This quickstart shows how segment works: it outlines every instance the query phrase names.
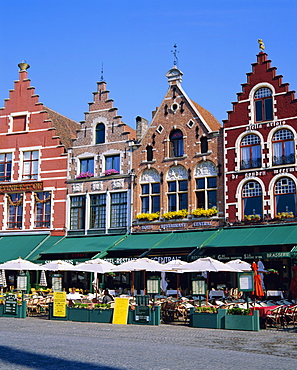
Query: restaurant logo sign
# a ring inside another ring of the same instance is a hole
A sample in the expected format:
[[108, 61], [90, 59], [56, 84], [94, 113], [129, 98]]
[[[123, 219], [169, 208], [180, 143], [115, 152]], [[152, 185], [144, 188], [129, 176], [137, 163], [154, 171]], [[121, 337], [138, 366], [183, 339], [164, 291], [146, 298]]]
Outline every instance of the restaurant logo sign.
[[37, 182], [31, 182], [19, 183], [1, 184], [0, 187], [0, 193], [9, 193], [22, 192], [26, 192], [39, 191], [43, 189], [43, 182], [41, 181]]

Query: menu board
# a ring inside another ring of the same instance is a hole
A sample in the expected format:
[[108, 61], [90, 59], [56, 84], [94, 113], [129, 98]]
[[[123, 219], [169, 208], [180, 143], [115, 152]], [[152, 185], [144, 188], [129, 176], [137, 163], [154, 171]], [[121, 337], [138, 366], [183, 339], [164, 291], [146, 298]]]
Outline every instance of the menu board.
[[54, 292], [54, 297], [53, 312], [53, 316], [60, 317], [66, 317], [66, 292]]
[[127, 323], [128, 316], [129, 302], [129, 298], [115, 298], [115, 303], [113, 315], [113, 319], [112, 323], [115, 324], [122, 324], [126, 325]]
[[253, 273], [251, 272], [248, 272], [244, 273], [238, 273], [238, 285], [239, 291], [246, 292], [250, 292], [254, 290], [254, 284]]
[[8, 296], [5, 301], [4, 309], [4, 313], [7, 314], [13, 315], [17, 315], [17, 299], [13, 294], [12, 296]]

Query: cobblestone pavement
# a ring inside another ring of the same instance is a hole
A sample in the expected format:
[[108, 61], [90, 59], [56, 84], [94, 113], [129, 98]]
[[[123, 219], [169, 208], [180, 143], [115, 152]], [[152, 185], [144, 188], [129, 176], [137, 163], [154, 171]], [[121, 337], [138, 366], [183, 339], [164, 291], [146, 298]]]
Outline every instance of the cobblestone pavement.
[[17, 319], [13, 318], [0, 318], [1, 325], [0, 338], [0, 369], [13, 370], [37, 369], [50, 370], [70, 369], [109, 370], [123, 369], [156, 370], [195, 369], [201, 368], [208, 369], [267, 369], [271, 368], [288, 369], [297, 369], [297, 329], [281, 330], [268, 329], [258, 332], [200, 329], [177, 325], [148, 326], [103, 324], [55, 321], [44, 320], [36, 318]]

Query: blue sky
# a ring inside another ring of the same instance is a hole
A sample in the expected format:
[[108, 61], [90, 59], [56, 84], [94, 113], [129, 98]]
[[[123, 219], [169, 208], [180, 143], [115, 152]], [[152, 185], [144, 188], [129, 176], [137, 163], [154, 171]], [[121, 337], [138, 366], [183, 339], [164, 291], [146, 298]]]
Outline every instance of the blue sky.
[[297, 2], [293, 0], [211, 0], [207, 1], [195, 0], [124, 1], [120, 0], [105, 1], [97, 0], [71, 1], [67, 0], [19, 1], [12, 0], [0, 2], [1, 21], [0, 26], [0, 106], [4, 105], [3, 100], [9, 96], [8, 90], [13, 88], [13, 81], [18, 79], [18, 63], [24, 59], [30, 64], [29, 77], [43, 104], [77, 121], [82, 121], [89, 102], [93, 99], [92, 92], [96, 90], [96, 82], [100, 80], [102, 62], [104, 66], [104, 75], [110, 95], [124, 122], [134, 128], [137, 114], [151, 121], [151, 112], [161, 103], [168, 86], [165, 74], [173, 66], [173, 44], [178, 46], [178, 65], [184, 74], [182, 85], [189, 97], [213, 113], [220, 122], [228, 117], [226, 112], [232, 108], [231, 102], [237, 100], [236, 93], [241, 91], [241, 83], [246, 82], [246, 73], [249, 72], [259, 50], [257, 40], [262, 37], [272, 64], [290, 85], [291, 90], [297, 90], [297, 47], [296, 19], [297, 13]]

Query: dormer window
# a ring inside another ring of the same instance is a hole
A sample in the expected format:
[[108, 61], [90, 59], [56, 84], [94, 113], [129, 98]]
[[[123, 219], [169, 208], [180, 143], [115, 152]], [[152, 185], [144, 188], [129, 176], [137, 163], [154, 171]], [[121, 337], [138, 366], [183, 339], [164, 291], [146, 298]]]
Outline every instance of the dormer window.
[[273, 119], [273, 111], [272, 96], [272, 92], [269, 88], [265, 87], [257, 90], [254, 96], [255, 108], [255, 121], [258, 122], [264, 121], [268, 121]]

